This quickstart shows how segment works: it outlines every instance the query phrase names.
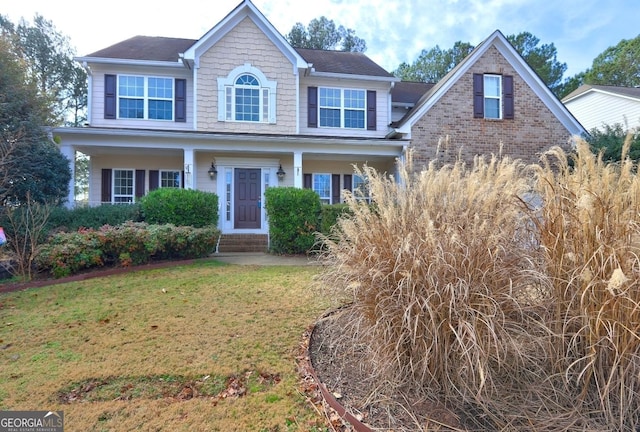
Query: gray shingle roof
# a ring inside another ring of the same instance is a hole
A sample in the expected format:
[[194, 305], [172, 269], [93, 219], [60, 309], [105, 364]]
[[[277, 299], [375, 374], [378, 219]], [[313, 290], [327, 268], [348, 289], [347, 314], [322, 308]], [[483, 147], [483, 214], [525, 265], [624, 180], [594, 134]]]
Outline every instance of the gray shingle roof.
[[[162, 37], [135, 36], [88, 55], [86, 57], [151, 61], [161, 61], [178, 62], [179, 54], [183, 53], [198, 40]], [[316, 71], [343, 74], [351, 74], [386, 77], [394, 77], [392, 75], [362, 53], [305, 49], [299, 48], [295, 49], [306, 62], [312, 63]]]
[[401, 82], [396, 82], [391, 92], [392, 100], [393, 102], [413, 105], [436, 84], [432, 83], [403, 81]]
[[394, 76], [362, 53], [338, 51], [320, 50], [301, 48], [294, 48], [308, 63], [312, 63], [317, 72], [322, 72], [386, 77], [392, 77]]
[[169, 38], [165, 37], [133, 36], [133, 37], [88, 55], [86, 57], [152, 61], [162, 61], [177, 62], [179, 58], [178, 54], [184, 52], [197, 41], [192, 39]]

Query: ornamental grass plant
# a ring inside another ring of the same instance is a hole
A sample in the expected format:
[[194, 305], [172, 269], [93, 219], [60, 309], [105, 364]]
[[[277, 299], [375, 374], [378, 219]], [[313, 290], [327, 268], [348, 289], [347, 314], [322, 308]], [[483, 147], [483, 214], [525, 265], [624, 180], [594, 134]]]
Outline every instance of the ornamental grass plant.
[[640, 381], [640, 293], [638, 289], [639, 255], [640, 184], [634, 164], [626, 158], [619, 166], [605, 163], [578, 139], [573, 154], [556, 147], [543, 155], [541, 164], [528, 165], [505, 157], [478, 157], [469, 165], [461, 161], [439, 167], [436, 160], [424, 170], [413, 171], [410, 154], [406, 163], [399, 166], [397, 177], [381, 174], [366, 166], [358, 173], [368, 178], [372, 205], [349, 193], [345, 197], [351, 211], [340, 218], [331, 235], [321, 237], [326, 265], [319, 277], [320, 286], [348, 305], [354, 318], [344, 337], [352, 337], [354, 345], [366, 346], [374, 399], [385, 399], [395, 391], [406, 388], [475, 418], [469, 422], [475, 430], [636, 430], [640, 423], [637, 400]]

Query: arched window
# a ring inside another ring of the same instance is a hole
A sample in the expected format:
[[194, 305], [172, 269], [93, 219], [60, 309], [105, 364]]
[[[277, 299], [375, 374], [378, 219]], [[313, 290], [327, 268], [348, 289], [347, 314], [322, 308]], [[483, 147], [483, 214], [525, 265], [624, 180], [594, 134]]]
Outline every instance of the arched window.
[[218, 79], [219, 100], [218, 119], [222, 121], [234, 121], [275, 123], [276, 82], [267, 80], [266, 76], [258, 69], [246, 64], [233, 70], [227, 77]]

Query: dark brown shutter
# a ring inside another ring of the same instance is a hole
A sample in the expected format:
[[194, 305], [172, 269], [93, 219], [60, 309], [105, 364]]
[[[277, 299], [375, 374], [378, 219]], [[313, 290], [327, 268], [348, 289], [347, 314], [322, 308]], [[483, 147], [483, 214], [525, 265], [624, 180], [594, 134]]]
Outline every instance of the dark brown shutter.
[[138, 198], [143, 197], [145, 193], [145, 177], [146, 173], [145, 170], [135, 170], [135, 197]]
[[116, 98], [117, 94], [116, 87], [117, 84], [116, 75], [105, 74], [104, 93], [104, 119], [116, 119]]
[[313, 128], [318, 128], [318, 87], [308, 87], [308, 127]]
[[376, 91], [367, 90], [367, 130], [376, 130], [377, 123], [376, 106]]
[[112, 169], [102, 169], [101, 186], [101, 201], [104, 203], [111, 203], [112, 201], [111, 191], [112, 191]]
[[157, 170], [150, 170], [149, 173], [149, 191], [155, 190], [159, 188], [159, 171]]
[[504, 119], [514, 119], [514, 91], [513, 76], [505, 75], [503, 78], [503, 87]]
[[312, 174], [308, 173], [305, 173], [303, 176], [303, 187], [306, 189], [312, 189]]
[[347, 190], [352, 191], [352, 175], [350, 174], [345, 174], [343, 178], [343, 188]]
[[186, 79], [176, 79], [175, 82], [175, 122], [186, 122]]
[[341, 194], [340, 181], [340, 175], [338, 174], [332, 174], [332, 204], [335, 204], [340, 203]]
[[181, 188], [185, 189], [185, 173], [183, 170], [181, 173]]
[[474, 118], [484, 118], [484, 95], [483, 82], [484, 78], [483, 74], [473, 73], [473, 106]]

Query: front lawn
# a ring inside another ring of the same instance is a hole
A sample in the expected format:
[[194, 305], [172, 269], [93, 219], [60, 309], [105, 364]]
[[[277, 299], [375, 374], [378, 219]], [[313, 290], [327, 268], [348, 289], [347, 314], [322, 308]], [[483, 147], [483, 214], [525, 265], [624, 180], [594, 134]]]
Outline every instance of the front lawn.
[[295, 356], [304, 331], [328, 307], [328, 303], [311, 291], [311, 281], [318, 269], [301, 267], [270, 267], [226, 265], [215, 261], [203, 261], [195, 264], [163, 269], [141, 271], [0, 295], [0, 410], [63, 410], [65, 417], [65, 431], [128, 431], [132, 430], [203, 431], [324, 431], [324, 419], [299, 391]]

